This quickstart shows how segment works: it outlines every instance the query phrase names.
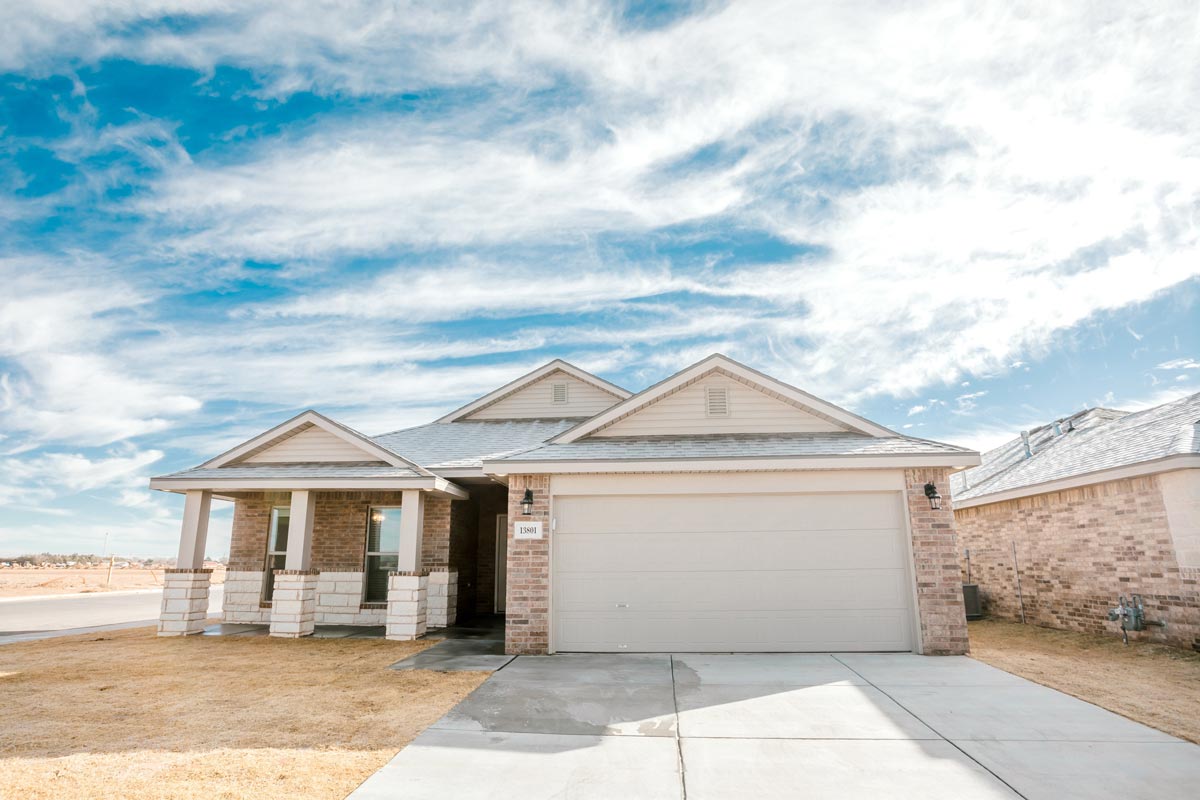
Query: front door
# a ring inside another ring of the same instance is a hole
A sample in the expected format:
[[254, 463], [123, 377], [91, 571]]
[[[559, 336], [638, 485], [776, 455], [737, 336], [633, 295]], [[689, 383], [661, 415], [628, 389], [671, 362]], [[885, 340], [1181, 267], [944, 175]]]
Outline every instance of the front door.
[[503, 613], [506, 609], [507, 540], [508, 514], [501, 514], [496, 516], [495, 555], [495, 592], [494, 605], [496, 613]]

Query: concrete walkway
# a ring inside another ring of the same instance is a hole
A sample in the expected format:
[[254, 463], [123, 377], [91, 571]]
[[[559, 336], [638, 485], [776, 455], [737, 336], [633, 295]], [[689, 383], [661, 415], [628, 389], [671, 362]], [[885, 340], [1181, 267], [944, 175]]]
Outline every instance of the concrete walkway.
[[516, 658], [425, 732], [350, 796], [355, 800], [509, 798], [528, 800], [604, 798], [779, 799], [796, 797], [876, 800], [880, 798], [1027, 798], [1031, 800], [1145, 800], [1193, 796], [1200, 783], [1200, 748], [1073, 698], [964, 657], [939, 658], [904, 655], [570, 655]]

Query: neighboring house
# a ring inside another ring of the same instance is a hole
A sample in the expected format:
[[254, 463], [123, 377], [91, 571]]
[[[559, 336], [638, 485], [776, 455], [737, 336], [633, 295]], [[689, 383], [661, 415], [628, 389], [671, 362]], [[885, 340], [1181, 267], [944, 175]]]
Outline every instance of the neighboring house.
[[959, 654], [968, 650], [952, 512], [929, 497], [935, 488], [948, 495], [949, 472], [980, 463], [977, 452], [903, 436], [720, 355], [714, 355], [635, 395], [562, 361], [554, 361], [427, 425], [368, 437], [310, 410], [193, 469], [152, 479], [151, 488], [187, 494], [178, 565], [169, 575], [159, 633], [175, 635], [202, 631], [209, 579], [201, 564], [211, 497], [236, 502], [224, 599], [225, 621], [269, 623], [274, 636], [303, 636], [320, 623], [386, 625], [389, 638], [410, 639], [474, 613], [504, 613], [509, 653], [577, 651], [906, 651]]
[[[951, 478], [960, 547], [970, 551], [971, 579], [980, 585], [986, 607], [993, 615], [1017, 620], [1023, 603], [1025, 619], [1034, 624], [1084, 631], [1118, 630], [1106, 617], [1121, 596], [1142, 595], [1147, 619], [1166, 621], [1166, 628], [1148, 627], [1141, 636], [1156, 641], [1200, 649], [1200, 393], [1134, 414], [1095, 407], [1028, 432], [985, 454], [981, 465]], [[1014, 542], [1020, 581], [1020, 594], [1014, 570]]]

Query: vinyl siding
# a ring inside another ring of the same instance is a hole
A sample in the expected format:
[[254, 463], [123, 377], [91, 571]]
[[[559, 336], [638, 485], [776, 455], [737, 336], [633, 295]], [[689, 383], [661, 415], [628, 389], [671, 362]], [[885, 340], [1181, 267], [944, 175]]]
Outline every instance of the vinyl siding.
[[270, 447], [244, 459], [244, 463], [305, 463], [328, 462], [357, 462], [376, 461], [376, 457], [317, 427], [310, 427]]
[[[645, 408], [593, 434], [598, 437], [721, 433], [801, 433], [834, 432], [846, 430], [831, 422], [804, 411], [731, 378], [713, 375], [664, 397]], [[728, 391], [729, 416], [707, 416], [705, 391], [707, 387], [724, 388]]]
[[[605, 391], [562, 372], [554, 372], [510, 395], [469, 415], [466, 419], [475, 420], [532, 419], [544, 418], [590, 417], [616, 404], [620, 399]], [[552, 386], [557, 383], [567, 383], [567, 403], [556, 403], [552, 402]]]

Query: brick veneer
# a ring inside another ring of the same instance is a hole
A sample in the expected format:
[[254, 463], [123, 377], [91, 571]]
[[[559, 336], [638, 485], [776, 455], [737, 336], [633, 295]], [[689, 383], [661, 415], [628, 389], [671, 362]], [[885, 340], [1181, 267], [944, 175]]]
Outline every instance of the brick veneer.
[[[317, 622], [347, 624], [381, 624], [387, 613], [382, 608], [361, 608], [356, 596], [360, 598], [365, 559], [367, 513], [372, 506], [402, 506], [401, 492], [340, 491], [316, 493], [311, 567], [324, 575], [316, 587], [316, 616]], [[271, 610], [258, 608], [272, 507], [290, 505], [289, 492], [273, 492], [241, 497], [236, 501], [230, 547], [230, 572], [241, 579], [226, 596], [225, 621], [269, 621]], [[474, 542], [476, 511], [469, 503], [427, 495], [422, 536], [422, 570], [453, 567], [452, 556], [467, 564], [474, 556], [469, 544]], [[457, 598], [457, 587], [448, 595]]]
[[[543, 654], [549, 651], [550, 556], [549, 475], [512, 475], [509, 480], [508, 503], [508, 555], [506, 604], [505, 649], [508, 654]], [[539, 540], [517, 540], [513, 538], [513, 526], [516, 521], [541, 521], [543, 525], [543, 538]], [[533, 514], [526, 516], [521, 514], [521, 501], [527, 487], [534, 492]]]
[[1166, 619], [1167, 629], [1152, 627], [1131, 636], [1200, 650], [1200, 571], [1181, 570], [1176, 559], [1159, 481], [1156, 475], [1110, 482], [963, 509], [955, 512], [961, 548], [970, 548], [972, 580], [980, 585], [987, 614], [1004, 619], [1020, 619], [1012, 547], [1015, 541], [1026, 619], [1031, 624], [1078, 631], [1119, 633], [1119, 625], [1106, 621], [1107, 610], [1115, 606], [1118, 595], [1142, 594], [1148, 619]]
[[[969, 647], [959, 568], [954, 515], [949, 494], [949, 472], [943, 469], [905, 470], [906, 496], [912, 539], [918, 607], [924, 653], [928, 655], [954, 655], [966, 653]], [[926, 482], [933, 482], [943, 494], [942, 509], [933, 510], [924, 491]]]

